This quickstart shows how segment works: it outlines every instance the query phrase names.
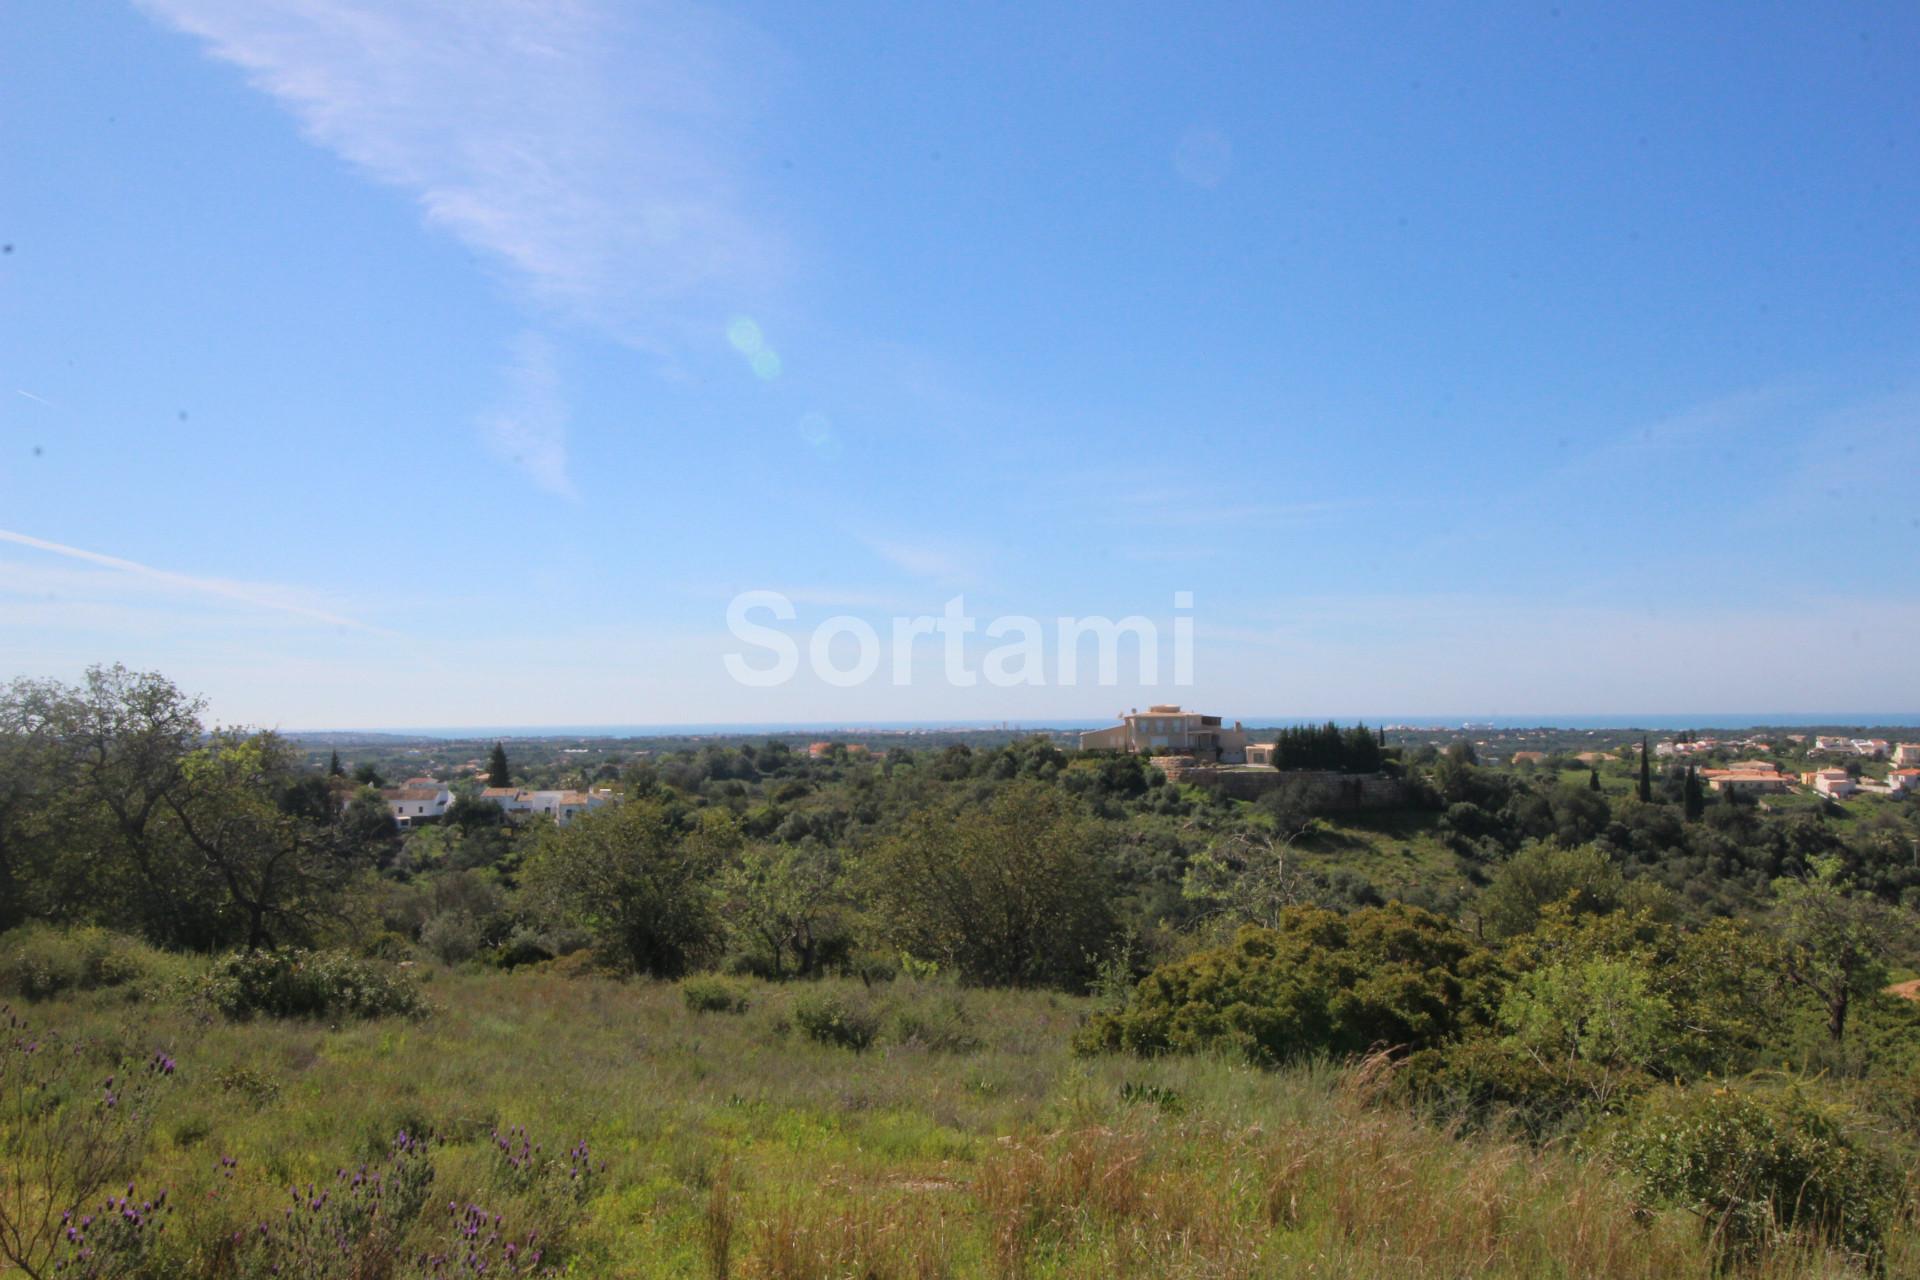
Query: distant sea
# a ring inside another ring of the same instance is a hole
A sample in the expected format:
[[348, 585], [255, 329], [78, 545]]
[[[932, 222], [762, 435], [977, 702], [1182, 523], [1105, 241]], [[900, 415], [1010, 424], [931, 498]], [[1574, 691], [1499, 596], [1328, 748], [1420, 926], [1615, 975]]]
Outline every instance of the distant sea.
[[[353, 733], [435, 738], [608, 738], [852, 732], [912, 732], [1016, 730], [1023, 731], [1094, 729], [1115, 723], [1110, 718], [1027, 720], [978, 720], [824, 721], [790, 722], [435, 726], [289, 731], [289, 736]], [[1437, 730], [1459, 729], [1506, 730], [1537, 728], [1658, 731], [1743, 729], [1762, 726], [1800, 728], [1920, 728], [1920, 713], [1818, 713], [1774, 712], [1616, 715], [1590, 714], [1511, 716], [1487, 715], [1439, 716], [1367, 716], [1367, 723]], [[1328, 717], [1278, 714], [1236, 717], [1249, 727], [1266, 727]], [[1352, 717], [1332, 717], [1344, 723]]]

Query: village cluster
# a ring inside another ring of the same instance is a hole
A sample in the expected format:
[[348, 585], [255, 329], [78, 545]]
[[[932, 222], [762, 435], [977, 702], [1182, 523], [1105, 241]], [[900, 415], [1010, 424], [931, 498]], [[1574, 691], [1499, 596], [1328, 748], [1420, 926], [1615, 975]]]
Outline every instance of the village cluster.
[[[1781, 769], [1774, 761], [1755, 758], [1737, 761], [1724, 768], [1702, 768], [1699, 776], [1713, 791], [1734, 791], [1747, 794], [1780, 793], [1799, 785], [1830, 799], [1842, 799], [1855, 794], [1874, 793], [1897, 797], [1920, 792], [1920, 743], [1891, 743], [1887, 740], [1818, 735], [1809, 744], [1807, 734], [1789, 734], [1787, 740], [1805, 748], [1808, 756], [1847, 761], [1853, 766], [1833, 765], [1795, 773]], [[1656, 743], [1655, 756], [1687, 757], [1734, 749], [1749, 749], [1764, 753], [1770, 749], [1763, 740], [1750, 738], [1735, 741], [1710, 738], [1694, 738]], [[1864, 776], [1859, 765], [1867, 761], [1891, 763], [1883, 781]]]

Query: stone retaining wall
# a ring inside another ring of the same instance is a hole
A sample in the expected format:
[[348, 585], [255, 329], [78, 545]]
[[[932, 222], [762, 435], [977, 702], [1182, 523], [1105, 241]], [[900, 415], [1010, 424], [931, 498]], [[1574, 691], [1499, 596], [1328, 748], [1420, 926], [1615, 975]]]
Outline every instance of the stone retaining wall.
[[1295, 780], [1304, 780], [1318, 788], [1327, 797], [1320, 808], [1325, 812], [1397, 808], [1409, 803], [1407, 789], [1401, 780], [1382, 774], [1355, 775], [1329, 771], [1280, 771], [1266, 766], [1239, 766], [1202, 763], [1190, 756], [1156, 756], [1151, 762], [1172, 781], [1218, 789], [1237, 799], [1251, 800]]

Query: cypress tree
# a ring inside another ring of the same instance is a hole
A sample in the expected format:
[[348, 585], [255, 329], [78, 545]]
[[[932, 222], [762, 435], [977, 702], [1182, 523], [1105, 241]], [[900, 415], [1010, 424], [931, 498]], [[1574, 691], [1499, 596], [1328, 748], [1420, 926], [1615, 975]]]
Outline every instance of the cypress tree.
[[331, 752], [330, 762], [328, 768], [328, 775], [332, 777], [342, 777], [345, 773], [337, 748]]
[[496, 742], [490, 755], [488, 767], [488, 787], [506, 788], [512, 785], [508, 760], [502, 743]]
[[1590, 773], [1589, 788], [1591, 791], [1598, 792], [1602, 791], [1602, 785], [1598, 775], [1597, 768], [1591, 768]]
[[1651, 776], [1650, 753], [1647, 736], [1643, 735], [1638, 792], [1638, 797], [1642, 803], [1651, 803], [1653, 798]]
[[1704, 812], [1705, 806], [1704, 794], [1695, 766], [1689, 765], [1686, 772], [1684, 786], [1684, 806], [1686, 819], [1690, 821], [1698, 820]]

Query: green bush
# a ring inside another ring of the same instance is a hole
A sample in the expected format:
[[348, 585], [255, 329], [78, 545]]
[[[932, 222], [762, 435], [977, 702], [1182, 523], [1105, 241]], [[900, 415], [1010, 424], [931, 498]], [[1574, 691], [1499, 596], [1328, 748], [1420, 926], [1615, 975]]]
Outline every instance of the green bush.
[[1749, 1085], [1659, 1089], [1647, 1097], [1606, 1143], [1611, 1156], [1637, 1181], [1641, 1198], [1654, 1205], [1686, 1208], [1701, 1216], [1704, 1229], [1729, 1253], [1751, 1253], [1794, 1234], [1810, 1236], [1871, 1261], [1879, 1257], [1904, 1186], [1897, 1165], [1864, 1139], [1864, 1128], [1848, 1107], [1811, 1096], [1803, 1086], [1763, 1087]]
[[933, 1052], [970, 1053], [980, 1048], [982, 1043], [964, 1001], [957, 992], [937, 990], [930, 993], [913, 990], [919, 984], [902, 984], [906, 989], [900, 992], [901, 1001], [890, 1016], [889, 1035], [897, 1043], [916, 1046]]
[[426, 1001], [412, 981], [390, 966], [337, 951], [279, 950], [235, 953], [217, 960], [205, 981], [204, 992], [211, 1004], [229, 1018], [242, 1019], [258, 1014], [275, 1017], [344, 1017], [419, 1016], [428, 1011]]
[[869, 1006], [854, 1004], [833, 993], [815, 993], [802, 996], [794, 1005], [793, 1021], [802, 1033], [818, 1043], [860, 1051], [870, 1047], [880, 1031], [880, 1018]]
[[752, 1003], [744, 985], [717, 976], [703, 976], [685, 979], [679, 984], [681, 995], [688, 1009], [697, 1013], [710, 1012], [736, 1014], [746, 1013]]
[[33, 1000], [45, 999], [63, 992], [127, 986], [153, 976], [155, 952], [134, 939], [99, 928], [64, 930], [42, 925], [28, 925], [0, 936], [0, 992]]
[[474, 957], [480, 949], [483, 939], [479, 922], [465, 910], [451, 910], [434, 914], [421, 927], [420, 940], [422, 947], [448, 965], [457, 965]]
[[1476, 942], [1453, 924], [1426, 911], [1396, 903], [1342, 915], [1315, 908], [1288, 908], [1274, 929], [1244, 927], [1230, 946], [1204, 951], [1157, 968], [1139, 983], [1125, 1009], [1094, 1015], [1075, 1039], [1081, 1052], [1124, 1050], [1137, 1053], [1232, 1051], [1269, 1066], [1314, 1053], [1351, 1054], [1379, 1047], [1425, 1048], [1447, 1041], [1466, 1023], [1486, 1015], [1475, 979], [1488, 960]]
[[1513, 1125], [1533, 1140], [1541, 1141], [1585, 1128], [1594, 1116], [1640, 1093], [1653, 1082], [1640, 1074], [1610, 1075], [1600, 1066], [1574, 1058], [1545, 1064], [1508, 1038], [1474, 1037], [1412, 1054], [1393, 1075], [1392, 1095], [1444, 1120]]

